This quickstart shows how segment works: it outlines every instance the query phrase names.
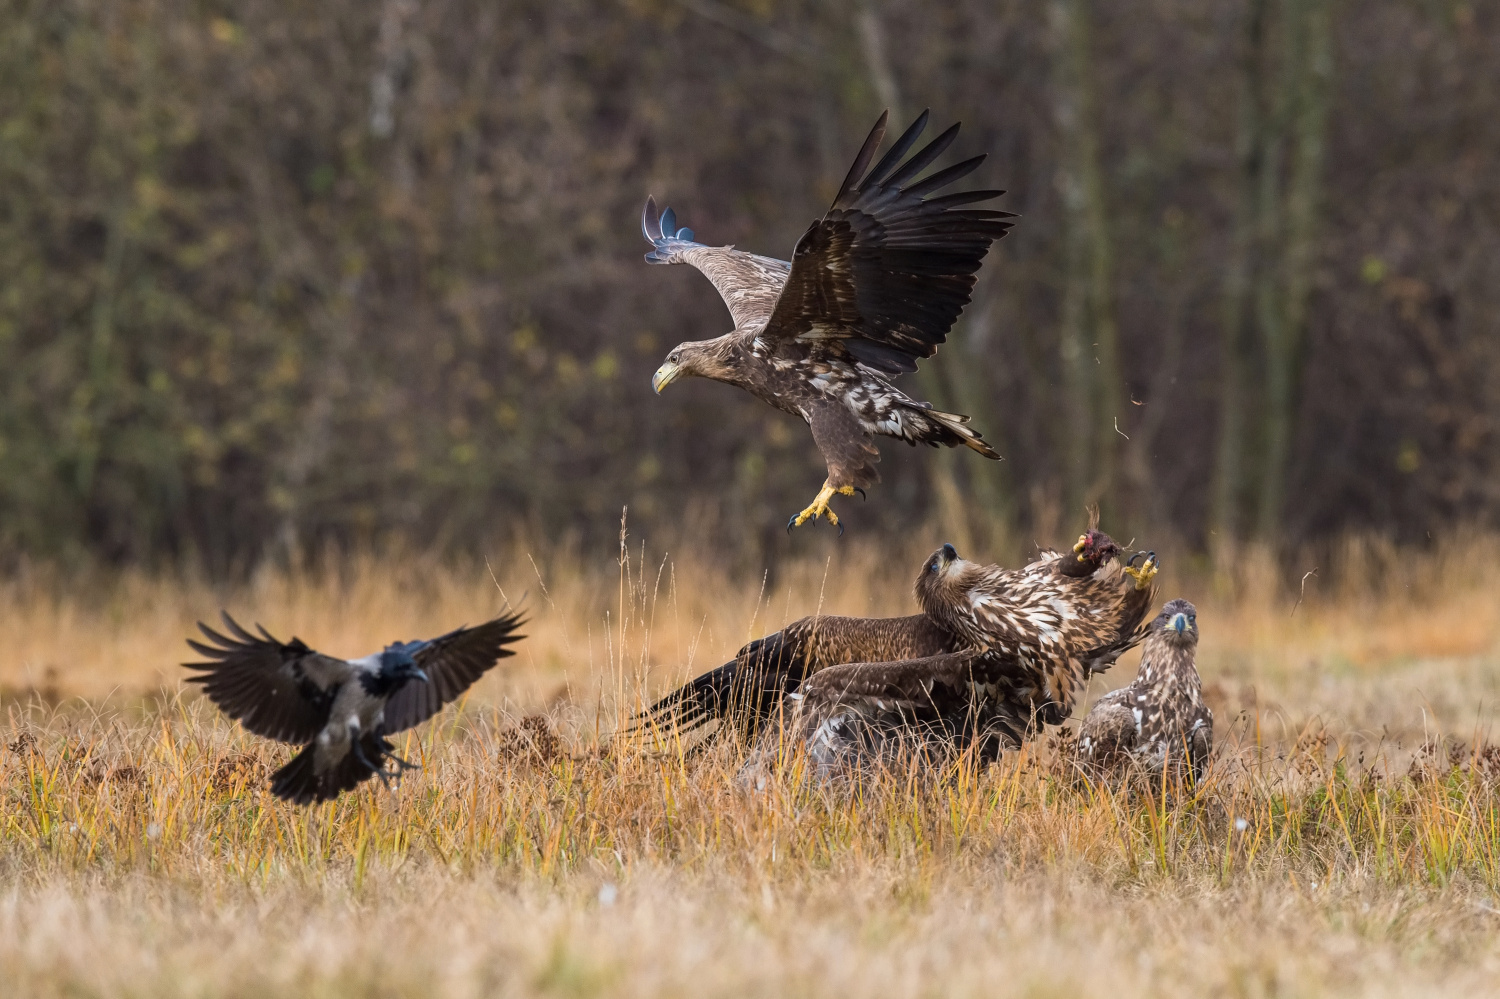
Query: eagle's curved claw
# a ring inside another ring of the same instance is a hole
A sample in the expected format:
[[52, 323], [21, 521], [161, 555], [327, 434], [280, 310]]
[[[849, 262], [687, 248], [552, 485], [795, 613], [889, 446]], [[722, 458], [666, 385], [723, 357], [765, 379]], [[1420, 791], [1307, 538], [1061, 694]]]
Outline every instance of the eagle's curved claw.
[[1135, 585], [1137, 590], [1145, 589], [1157, 573], [1159, 569], [1159, 563], [1155, 551], [1144, 552], [1144, 561], [1139, 569], [1134, 567], [1135, 558], [1142, 553], [1137, 553], [1129, 559], [1123, 570], [1128, 575], [1135, 579]]
[[840, 536], [842, 536], [844, 529], [839, 519], [829, 506], [829, 502], [834, 495], [853, 495], [858, 487], [851, 486], [833, 487], [826, 482], [809, 506], [790, 519], [788, 526], [788, 533], [793, 527], [798, 527], [810, 520], [826, 517], [830, 525], [838, 527]]
[[866, 493], [864, 489], [856, 486], [852, 489], [859, 494], [862, 500], [867, 501], [867, 497]]

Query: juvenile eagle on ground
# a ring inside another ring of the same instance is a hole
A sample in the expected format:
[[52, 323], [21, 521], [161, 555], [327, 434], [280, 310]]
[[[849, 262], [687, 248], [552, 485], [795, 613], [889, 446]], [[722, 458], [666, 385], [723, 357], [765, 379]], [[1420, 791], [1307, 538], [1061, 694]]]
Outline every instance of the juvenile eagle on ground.
[[[1008, 583], [998, 604], [992, 595], [985, 612], [1018, 615], [1025, 623], [1012, 634], [978, 642], [936, 612], [952, 588], [952, 579], [939, 586], [928, 559], [916, 584], [923, 614], [894, 618], [807, 617], [742, 648], [736, 658], [663, 697], [639, 716], [635, 728], [677, 726], [688, 731], [718, 719], [744, 735], [753, 735], [784, 710], [783, 701], [804, 721], [844, 718], [827, 732], [860, 730], [859, 738], [869, 738], [876, 730], [915, 726], [928, 733], [945, 732], [964, 741], [982, 729], [985, 756], [1024, 740], [1039, 723], [1055, 723], [1071, 713], [1074, 684], [1066, 685], [1066, 710], [1055, 704], [1041, 675], [1048, 670], [1066, 672], [1070, 662], [1082, 670], [1103, 670], [1138, 639], [1138, 626], [1150, 602], [1149, 581], [1156, 567], [1153, 555], [1142, 569], [1113, 565], [1121, 549], [1108, 535], [1090, 528], [1067, 554], [1046, 551], [1020, 571], [968, 565], [982, 573], [998, 573]], [[961, 562], [950, 544], [933, 557]], [[925, 692], [915, 702], [904, 693], [920, 688]], [[1023, 630], [1034, 623], [1036, 635]]]
[[991, 244], [1008, 230], [1010, 213], [966, 207], [998, 197], [1003, 191], [983, 190], [927, 197], [977, 169], [983, 154], [917, 179], [950, 145], [960, 128], [957, 123], [903, 162], [929, 121], [926, 110], [871, 170], [870, 165], [882, 141], [888, 117], [883, 113], [861, 149], [828, 212], [811, 225], [796, 244], [791, 262], [694, 242], [692, 230], [678, 227], [672, 208], [659, 214], [653, 197], [646, 200], [641, 227], [654, 248], [645, 258], [650, 264], [693, 264], [709, 278], [728, 306], [735, 329], [715, 339], [683, 343], [674, 348], [652, 378], [656, 392], [680, 377], [693, 375], [730, 383], [807, 422], [827, 465], [827, 479], [813, 502], [789, 521], [788, 530], [820, 515], [839, 525], [828, 503], [835, 494], [851, 495], [878, 481], [876, 435], [935, 446], [967, 446], [992, 460], [1000, 457], [968, 424], [969, 416], [941, 412], [893, 387], [893, 377], [916, 370], [918, 359], [931, 357], [969, 301], [977, 271]]
[[[414, 765], [396, 756], [387, 735], [409, 729], [431, 717], [445, 704], [456, 699], [500, 659], [515, 654], [507, 646], [525, 636], [514, 634], [523, 621], [514, 613], [472, 628], [460, 628], [430, 640], [391, 644], [382, 651], [351, 661], [321, 654], [296, 638], [283, 643], [261, 628], [256, 636], [222, 613], [226, 635], [199, 623], [208, 644], [189, 639], [187, 644], [211, 661], [183, 664], [199, 673], [191, 677], [214, 703], [256, 735], [306, 748], [271, 776], [271, 792], [298, 805], [329, 800], [375, 775], [385, 782]], [[383, 768], [387, 758], [397, 767], [394, 771]]]
[[1137, 675], [1133, 682], [1104, 696], [1091, 708], [1080, 729], [1078, 747], [1081, 760], [1093, 770], [1113, 770], [1132, 761], [1159, 775], [1169, 760], [1189, 766], [1195, 780], [1201, 777], [1213, 746], [1213, 715], [1202, 699], [1200, 676], [1194, 661], [1199, 635], [1194, 604], [1179, 598], [1166, 604], [1150, 625]]

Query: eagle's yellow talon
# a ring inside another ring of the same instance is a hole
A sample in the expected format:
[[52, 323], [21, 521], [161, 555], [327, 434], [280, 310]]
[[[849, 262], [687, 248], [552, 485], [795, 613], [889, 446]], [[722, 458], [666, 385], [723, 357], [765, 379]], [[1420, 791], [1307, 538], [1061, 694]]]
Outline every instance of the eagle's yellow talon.
[[1138, 569], [1130, 565], [1124, 566], [1124, 572], [1136, 580], [1136, 589], [1141, 590], [1146, 588], [1157, 573], [1159, 567], [1157, 558], [1152, 552]]
[[826, 517], [830, 525], [840, 527], [839, 519], [829, 506], [829, 500], [836, 494], [852, 495], [855, 491], [853, 486], [834, 488], [825, 483], [811, 504], [790, 520], [788, 524], [788, 530], [801, 526], [810, 520]]
[[1087, 545], [1088, 540], [1088, 536], [1086, 535], [1081, 535], [1077, 542], [1073, 547], [1073, 551], [1081, 554]]

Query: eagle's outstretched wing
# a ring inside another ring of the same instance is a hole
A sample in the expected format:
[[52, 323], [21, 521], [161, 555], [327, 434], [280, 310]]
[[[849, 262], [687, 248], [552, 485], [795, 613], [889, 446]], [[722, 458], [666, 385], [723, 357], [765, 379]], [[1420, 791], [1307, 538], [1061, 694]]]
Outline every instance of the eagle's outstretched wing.
[[696, 267], [710, 280], [728, 307], [736, 330], [759, 330], [771, 315], [791, 267], [789, 262], [737, 250], [733, 246], [711, 247], [694, 241], [692, 229], [677, 228], [675, 215], [671, 207], [659, 214], [653, 197], [648, 197], [642, 216], [642, 229], [646, 238], [655, 248], [644, 257], [648, 263], [661, 264], [685, 263]]
[[994, 759], [1006, 747], [1019, 745], [1033, 727], [1029, 702], [998, 690], [1005, 685], [1005, 665], [974, 648], [904, 661], [848, 664], [830, 667], [809, 678], [790, 699], [792, 728], [819, 766], [849, 764], [897, 747], [944, 746], [959, 749], [975, 748], [981, 759]]
[[837, 342], [850, 357], [887, 374], [915, 371], [917, 359], [932, 356], [970, 299], [976, 273], [991, 244], [1008, 230], [1011, 213], [963, 207], [998, 197], [1003, 191], [981, 190], [928, 198], [930, 194], [971, 173], [986, 158], [981, 154], [919, 180], [915, 179], [949, 147], [959, 129], [957, 123], [902, 163], [928, 122], [925, 110], [873, 169], [866, 171], [884, 136], [888, 113], [883, 113], [864, 144], [829, 211], [806, 231], [796, 245], [788, 277], [759, 341], [771, 346], [783, 341]]
[[388, 734], [411, 728], [434, 715], [443, 705], [456, 699], [501, 659], [516, 654], [507, 645], [524, 637], [514, 632], [525, 622], [519, 613], [512, 613], [472, 628], [459, 628], [427, 643], [412, 657], [428, 676], [428, 681], [410, 680], [391, 696], [385, 708], [381, 731]]
[[797, 690], [806, 677], [841, 663], [896, 661], [928, 657], [953, 650], [959, 642], [924, 614], [890, 618], [864, 618], [833, 616], [811, 616], [794, 621], [780, 631], [755, 640], [740, 649], [735, 658], [676, 689], [637, 716], [632, 730], [661, 727], [690, 731], [717, 719], [729, 723], [746, 735], [774, 716], [785, 694]]
[[202, 685], [205, 694], [230, 716], [241, 722], [249, 732], [271, 739], [296, 744], [309, 743], [327, 723], [336, 687], [354, 674], [348, 662], [315, 652], [297, 638], [283, 644], [258, 625], [259, 637], [246, 631], [226, 612], [220, 612], [227, 636], [199, 623], [199, 627], [211, 645], [188, 639], [189, 646], [212, 661], [184, 664], [187, 668], [202, 671], [187, 680]]

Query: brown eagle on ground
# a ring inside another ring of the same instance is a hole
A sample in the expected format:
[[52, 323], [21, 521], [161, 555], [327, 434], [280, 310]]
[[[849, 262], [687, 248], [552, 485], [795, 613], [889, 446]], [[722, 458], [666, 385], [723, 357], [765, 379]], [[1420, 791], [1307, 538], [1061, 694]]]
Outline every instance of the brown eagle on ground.
[[681, 376], [696, 375], [739, 386], [775, 407], [807, 422], [827, 465], [827, 479], [812, 503], [790, 520], [788, 530], [820, 515], [839, 525], [828, 503], [835, 494], [851, 495], [878, 481], [876, 435], [935, 446], [968, 446], [988, 458], [1000, 458], [961, 415], [941, 412], [893, 387], [893, 377], [916, 370], [918, 359], [931, 357], [969, 301], [979, 267], [991, 244], [1008, 230], [1010, 213], [966, 207], [1001, 196], [1002, 191], [982, 190], [927, 197], [975, 170], [986, 157], [979, 155], [916, 180], [950, 146], [960, 127], [957, 123], [903, 162], [929, 120], [926, 110], [871, 170], [888, 121], [884, 112], [861, 149], [828, 212], [812, 224], [797, 242], [790, 262], [693, 241], [693, 231], [678, 227], [672, 208], [660, 213], [649, 197], [642, 216], [643, 232], [654, 248], [644, 259], [653, 264], [691, 263], [709, 278], [729, 308], [735, 329], [715, 339], [683, 343], [673, 349], [652, 378], [656, 392]]
[[1201, 695], [1201, 679], [1194, 661], [1199, 635], [1194, 604], [1179, 598], [1167, 604], [1150, 624], [1137, 676], [1131, 684], [1105, 695], [1091, 708], [1080, 729], [1078, 747], [1080, 758], [1090, 769], [1109, 770], [1133, 762], [1154, 773], [1160, 773], [1170, 760], [1189, 766], [1195, 780], [1201, 777], [1213, 746], [1213, 718]]
[[[1107, 535], [1092, 529], [1075, 545], [1076, 556], [1048, 551], [1021, 570], [1009, 570], [997, 565], [983, 566], [962, 559], [951, 545], [944, 545], [928, 559], [915, 587], [925, 614], [971, 646], [986, 652], [986, 660], [1005, 667], [997, 681], [1001, 688], [978, 694], [1030, 705], [1038, 724], [1059, 724], [1072, 713], [1078, 691], [1091, 673], [1102, 671], [1145, 637], [1142, 622], [1155, 594], [1152, 581], [1159, 568], [1155, 553], [1138, 553], [1126, 564], [1113, 557], [1121, 548]], [[1139, 569], [1132, 563], [1144, 557]]]
[[[927, 694], [915, 708], [884, 686], [891, 674], [906, 677], [914, 684], [934, 678], [925, 671], [966, 667], [972, 658], [942, 658], [976, 648], [973, 642], [930, 613], [893, 618], [808, 617], [743, 647], [735, 659], [670, 693], [640, 715], [633, 730], [670, 726], [691, 730], [717, 719], [743, 735], [752, 736], [783, 709], [783, 699], [832, 667], [840, 668], [834, 679], [863, 670], [877, 698], [893, 706], [887, 721], [899, 726], [915, 718], [929, 730], [959, 733], [977, 721], [1015, 745], [1035, 728], [1034, 677], [1030, 667], [998, 653], [987, 654], [976, 671], [971, 670], [953, 702], [936, 705]], [[1122, 569], [1107, 570], [1121, 548], [1105, 534], [1090, 527], [1067, 555], [1049, 551], [1013, 575], [1024, 582], [1018, 589], [1036, 599], [1057, 601], [1076, 616], [1096, 613], [1082, 602], [1121, 590], [1100, 584], [1096, 577], [1126, 579]], [[826, 701], [831, 688], [857, 697], [859, 690], [840, 683], [838, 687], [821, 686], [812, 706], [793, 696], [788, 702], [804, 718]], [[1090, 647], [1089, 668], [1102, 670], [1130, 645], [1114, 649]], [[1149, 595], [1128, 600], [1141, 603], [1132, 623], [1126, 614], [1121, 625], [1135, 628], [1149, 603]], [[1129, 572], [1148, 581], [1156, 566], [1151, 555], [1146, 568]], [[970, 699], [969, 678], [985, 686], [978, 701]], [[926, 564], [917, 591], [931, 584]], [[1002, 746], [991, 738], [985, 751], [991, 755]], [[1133, 582], [1124, 589], [1136, 593]]]
[[1118, 563], [1119, 546], [1104, 533], [1090, 529], [1069, 554], [1048, 551], [1019, 571], [973, 564], [960, 558], [952, 545], [943, 545], [925, 564], [915, 586], [925, 615], [962, 644], [957, 650], [899, 662], [867, 662], [827, 667], [807, 678], [788, 698], [793, 730], [820, 769], [870, 758], [900, 745], [928, 745], [936, 740], [959, 749], [974, 747], [980, 760], [993, 759], [1005, 748], [1019, 745], [1043, 725], [1060, 723], [1072, 712], [1077, 692], [1091, 672], [1102, 671], [1145, 636], [1140, 624], [1151, 602], [1157, 559], [1147, 552], [1142, 567]]

